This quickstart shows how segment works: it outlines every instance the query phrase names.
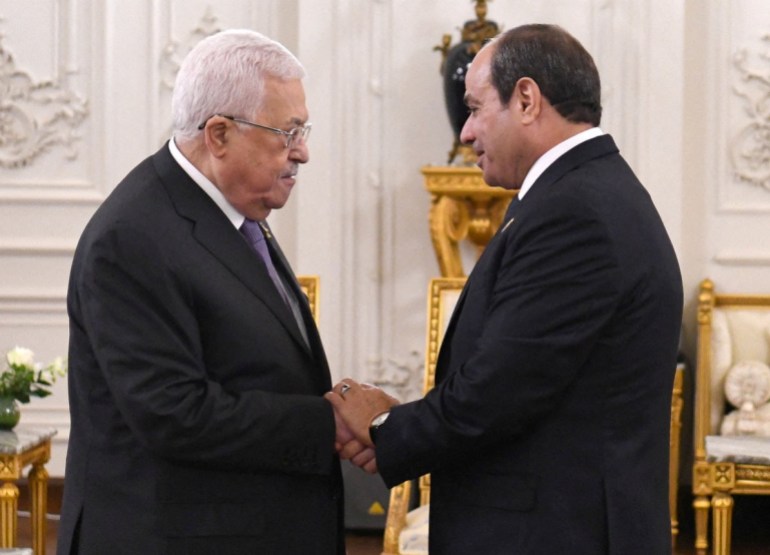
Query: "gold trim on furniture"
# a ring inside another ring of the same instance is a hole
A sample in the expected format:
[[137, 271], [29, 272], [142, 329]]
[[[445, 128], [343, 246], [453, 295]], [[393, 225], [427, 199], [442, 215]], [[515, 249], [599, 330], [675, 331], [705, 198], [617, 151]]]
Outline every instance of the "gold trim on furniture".
[[733, 505], [733, 494], [770, 494], [770, 465], [748, 464], [726, 461], [708, 461], [706, 449], [706, 436], [711, 434], [711, 412], [712, 326], [714, 309], [729, 310], [759, 310], [770, 311], [770, 295], [750, 295], [716, 294], [712, 280], [707, 279], [701, 282], [698, 300], [698, 332], [697, 365], [694, 419], [695, 420], [693, 480], [694, 507], [696, 528], [695, 541], [695, 550], [704, 551], [708, 548], [707, 530], [710, 510], [713, 516], [712, 537], [714, 555], [730, 555], [731, 524]]
[[518, 191], [489, 186], [484, 182], [481, 169], [474, 167], [439, 167], [427, 166], [422, 168], [426, 190], [431, 194], [431, 206], [429, 216], [430, 233], [437, 259], [441, 275], [445, 277], [465, 277], [459, 244], [467, 238], [475, 245], [479, 255], [499, 227], [509, 203]]
[[320, 324], [319, 290], [320, 288], [320, 277], [317, 275], [298, 275], [296, 278], [302, 291], [307, 297], [311, 312], [315, 321], [316, 325]]
[[427, 311], [427, 345], [425, 357], [425, 370], [423, 395], [435, 386], [435, 371], [438, 354], [445, 331], [462, 289], [466, 281], [465, 277], [459, 278], [435, 278], [431, 279], [428, 290]]
[[671, 405], [670, 434], [669, 479], [669, 503], [671, 523], [672, 545], [675, 545], [679, 530], [677, 514], [677, 502], [679, 482], [679, 469], [681, 429], [682, 425], [681, 418], [683, 406], [683, 387], [684, 369], [682, 365], [678, 365], [675, 373]]
[[[449, 321], [463, 287], [466, 281], [466, 277], [441, 277], [431, 279], [428, 287], [427, 306], [426, 344], [424, 394], [435, 386], [435, 371], [438, 354]], [[412, 483], [407, 481], [391, 489], [389, 505], [386, 521], [382, 555], [399, 555], [399, 534], [406, 524], [406, 516], [409, 511]], [[430, 490], [430, 475], [428, 474], [419, 478], [420, 506], [429, 504]]]
[[0, 431], [0, 507], [0, 548], [17, 547], [18, 531], [17, 515], [19, 491], [16, 482], [22, 478], [23, 469], [28, 466], [32, 467], [28, 475], [31, 504], [32, 547], [34, 555], [45, 555], [45, 550], [48, 474], [44, 466], [50, 458], [51, 437], [57, 432], [50, 428], [42, 429], [20, 426], [14, 431]]

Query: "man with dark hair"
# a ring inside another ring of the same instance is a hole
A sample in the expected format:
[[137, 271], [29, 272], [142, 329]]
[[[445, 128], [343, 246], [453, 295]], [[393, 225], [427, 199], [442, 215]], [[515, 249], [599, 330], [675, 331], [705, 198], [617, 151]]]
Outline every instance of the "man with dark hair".
[[502, 104], [507, 106], [513, 94], [516, 84], [522, 77], [528, 77], [537, 83], [542, 94], [561, 116], [573, 123], [589, 123], [593, 126], [599, 126], [601, 117], [601, 88], [599, 75], [591, 56], [574, 37], [566, 33], [549, 33], [550, 26], [538, 24], [519, 28], [520, 33], [504, 35], [499, 38], [491, 65], [491, 83], [498, 92]]
[[[362, 444], [375, 445], [377, 467], [389, 487], [431, 472], [430, 551], [432, 555], [477, 553], [523, 555], [659, 555], [671, 552], [668, 504], [668, 437], [670, 404], [682, 309], [681, 275], [672, 245], [648, 193], [622, 158], [612, 138], [597, 128], [601, 114], [599, 76], [591, 57], [573, 37], [557, 26], [529, 25], [508, 31], [479, 51], [466, 77], [466, 101], [471, 112], [460, 138], [473, 146], [488, 185], [521, 190], [469, 277], [447, 329], [437, 362], [435, 388], [419, 401], [396, 405], [379, 390], [345, 379], [326, 395]], [[355, 446], [341, 448], [343, 458], [357, 459]]]

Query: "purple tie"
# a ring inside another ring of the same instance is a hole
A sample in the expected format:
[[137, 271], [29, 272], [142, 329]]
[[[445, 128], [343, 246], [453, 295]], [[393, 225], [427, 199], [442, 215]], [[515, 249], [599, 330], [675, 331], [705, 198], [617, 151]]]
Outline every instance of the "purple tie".
[[257, 252], [267, 268], [268, 273], [274, 284], [287, 306], [292, 307], [284, 286], [279, 276], [271, 258], [263, 232], [258, 222], [246, 218], [240, 229], [251, 245], [253, 249]]

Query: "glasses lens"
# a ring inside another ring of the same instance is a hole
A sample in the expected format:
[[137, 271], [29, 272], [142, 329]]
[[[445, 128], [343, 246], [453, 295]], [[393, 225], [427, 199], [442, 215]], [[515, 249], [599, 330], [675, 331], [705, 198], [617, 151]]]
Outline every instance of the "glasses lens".
[[287, 148], [292, 148], [300, 143], [303, 143], [307, 141], [311, 128], [311, 124], [307, 124], [300, 127], [296, 127], [289, 132], [289, 136], [287, 138]]

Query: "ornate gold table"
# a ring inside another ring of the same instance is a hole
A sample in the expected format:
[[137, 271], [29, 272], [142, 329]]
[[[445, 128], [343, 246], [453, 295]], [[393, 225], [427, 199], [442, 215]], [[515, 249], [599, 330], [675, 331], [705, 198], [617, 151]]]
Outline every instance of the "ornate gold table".
[[474, 167], [454, 167], [426, 166], [422, 168], [425, 187], [431, 195], [431, 205], [429, 217], [430, 233], [442, 277], [465, 277], [459, 245], [463, 240], [468, 239], [476, 246], [478, 256], [499, 227], [509, 203], [518, 191], [489, 186], [484, 182], [481, 169]]
[[45, 547], [48, 474], [44, 466], [50, 459], [51, 438], [56, 434], [56, 430], [48, 427], [28, 426], [18, 426], [12, 431], [0, 431], [0, 479], [3, 483], [0, 487], [0, 547], [15, 547], [18, 533], [17, 513], [19, 492], [16, 482], [21, 478], [23, 469], [28, 466], [32, 466], [28, 476], [31, 505], [32, 547], [35, 555], [44, 555]]

